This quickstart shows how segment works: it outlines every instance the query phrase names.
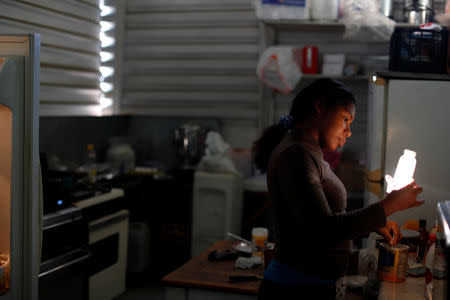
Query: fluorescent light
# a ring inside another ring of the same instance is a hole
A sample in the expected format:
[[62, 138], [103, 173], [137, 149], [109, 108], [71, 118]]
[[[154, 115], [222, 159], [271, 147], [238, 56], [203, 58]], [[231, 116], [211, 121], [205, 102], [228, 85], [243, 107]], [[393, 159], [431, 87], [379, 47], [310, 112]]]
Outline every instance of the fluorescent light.
[[100, 68], [99, 68], [102, 75], [103, 79], [111, 76], [114, 74], [114, 68], [105, 66], [100, 66]]
[[113, 84], [105, 82], [101, 82], [100, 85], [100, 87], [103, 93], [106, 93], [112, 91], [114, 86], [113, 85]]
[[100, 100], [100, 105], [102, 109], [104, 109], [111, 106], [113, 104], [113, 100], [111, 98], [101, 97]]

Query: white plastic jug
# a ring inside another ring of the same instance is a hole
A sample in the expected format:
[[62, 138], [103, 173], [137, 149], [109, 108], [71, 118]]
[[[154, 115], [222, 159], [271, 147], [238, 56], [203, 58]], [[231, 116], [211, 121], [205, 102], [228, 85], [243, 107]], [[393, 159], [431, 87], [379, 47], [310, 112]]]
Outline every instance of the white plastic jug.
[[403, 155], [399, 159], [395, 173], [393, 179], [389, 174], [385, 177], [388, 184], [387, 189], [387, 193], [390, 193], [391, 191], [400, 189], [413, 182], [413, 177], [416, 165], [416, 152], [406, 149], [405, 148]]
[[326, 21], [327, 20], [334, 21], [338, 19], [339, 11], [339, 0], [313, 0], [315, 1], [311, 1], [311, 18], [315, 20], [322, 20]]

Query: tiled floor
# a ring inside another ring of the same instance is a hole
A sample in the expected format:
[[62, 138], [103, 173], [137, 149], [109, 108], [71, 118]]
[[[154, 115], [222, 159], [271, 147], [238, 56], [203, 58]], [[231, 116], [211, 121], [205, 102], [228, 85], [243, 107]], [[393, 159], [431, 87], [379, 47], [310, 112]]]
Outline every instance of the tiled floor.
[[133, 275], [127, 274], [127, 288], [126, 292], [114, 300], [164, 300], [164, 287], [160, 284], [158, 280], [150, 278], [144, 274], [138, 275]]

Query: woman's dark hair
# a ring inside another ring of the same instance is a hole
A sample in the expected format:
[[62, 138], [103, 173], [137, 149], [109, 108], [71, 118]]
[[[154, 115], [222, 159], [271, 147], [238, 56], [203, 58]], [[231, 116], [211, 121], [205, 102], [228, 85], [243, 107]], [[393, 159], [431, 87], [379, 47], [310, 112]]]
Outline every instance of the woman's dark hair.
[[[314, 105], [316, 100], [320, 99], [324, 99], [324, 105], [328, 108], [332, 108], [338, 105], [346, 105], [350, 103], [355, 104], [356, 100], [351, 91], [343, 84], [335, 80], [328, 78], [323, 78], [315, 81], [301, 90], [293, 100], [289, 114], [292, 116], [294, 124], [305, 119], [313, 113], [315, 108]], [[270, 155], [275, 148], [281, 141], [284, 136], [288, 131], [285, 127], [278, 123], [264, 129], [261, 135], [257, 140], [253, 142], [252, 151], [252, 160], [258, 170], [264, 173], [266, 172]]]

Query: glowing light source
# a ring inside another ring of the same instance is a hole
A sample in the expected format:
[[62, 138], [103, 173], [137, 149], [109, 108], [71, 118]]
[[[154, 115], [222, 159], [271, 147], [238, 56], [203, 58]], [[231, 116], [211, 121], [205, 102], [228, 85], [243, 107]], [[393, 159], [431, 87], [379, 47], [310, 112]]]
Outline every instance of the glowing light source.
[[115, 7], [110, 6], [106, 6], [104, 3], [104, 0], [100, 0], [99, 6], [101, 11], [101, 17], [104, 17], [115, 13], [116, 11]]
[[100, 105], [102, 109], [104, 109], [111, 106], [113, 104], [113, 100], [111, 98], [101, 97], [100, 100]]
[[100, 83], [100, 87], [103, 93], [107, 93], [113, 90], [114, 85], [112, 83], [102, 82]]
[[101, 31], [105, 32], [115, 28], [115, 24], [114, 22], [104, 21], [100, 21]]
[[374, 75], [372, 77], [373, 82], [376, 82], [377, 81], [377, 77], [378, 76]]
[[114, 68], [105, 66], [100, 66], [100, 68], [99, 68], [102, 75], [103, 79], [111, 76], [114, 74]]
[[387, 182], [387, 188], [386, 192], [389, 193], [394, 190], [398, 190], [413, 182], [414, 178], [413, 178], [416, 165], [416, 152], [406, 149], [405, 149], [403, 154], [399, 159], [395, 173], [393, 177], [389, 175], [384, 175]]
[[100, 37], [101, 45], [103, 48], [113, 46], [115, 43], [115, 38], [111, 37], [107, 35], [103, 32], [100, 32]]
[[114, 53], [105, 51], [102, 51], [100, 52], [101, 62], [107, 62], [113, 59], [114, 57]]

